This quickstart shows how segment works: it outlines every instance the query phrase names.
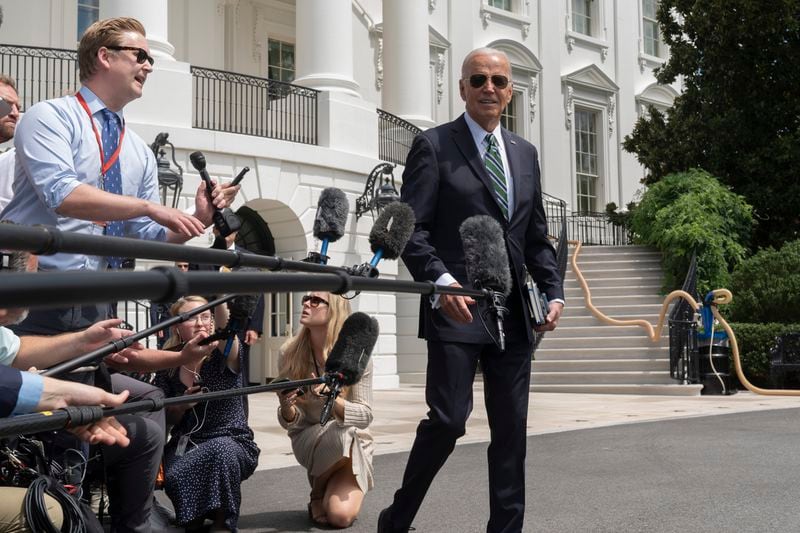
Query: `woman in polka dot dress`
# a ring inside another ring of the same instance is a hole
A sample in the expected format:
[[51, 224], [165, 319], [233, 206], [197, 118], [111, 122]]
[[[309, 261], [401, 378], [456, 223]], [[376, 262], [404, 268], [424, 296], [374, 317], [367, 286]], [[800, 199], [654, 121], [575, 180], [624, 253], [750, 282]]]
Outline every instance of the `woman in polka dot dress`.
[[[175, 508], [177, 523], [188, 531], [206, 531], [203, 524], [207, 518], [213, 521], [210, 531], [236, 531], [241, 501], [240, 483], [249, 477], [256, 468], [260, 451], [255, 442], [245, 415], [242, 396], [228, 399], [167, 408], [167, 422], [174, 425], [164, 455], [165, 477], [165, 489]], [[243, 387], [238, 350], [238, 340], [234, 342], [227, 359], [218, 348], [207, 360], [158, 373], [156, 383], [169, 397], [206, 391], [224, 390]], [[220, 327], [225, 327], [228, 317], [227, 306], [221, 305], [215, 308], [214, 315], [207, 310], [173, 327], [169, 342], [177, 350], [187, 340], [201, 333], [210, 334], [214, 329], [214, 317]], [[178, 300], [171, 308], [171, 314], [175, 316], [207, 303], [203, 297], [189, 296]]]

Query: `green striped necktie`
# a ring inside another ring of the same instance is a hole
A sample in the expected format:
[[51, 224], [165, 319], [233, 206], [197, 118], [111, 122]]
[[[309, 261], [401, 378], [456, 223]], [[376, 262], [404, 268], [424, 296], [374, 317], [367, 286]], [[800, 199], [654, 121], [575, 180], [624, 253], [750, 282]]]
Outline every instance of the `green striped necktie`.
[[493, 134], [490, 133], [485, 136], [485, 141], [487, 145], [487, 150], [484, 157], [484, 163], [491, 179], [494, 191], [501, 209], [506, 219], [508, 219], [508, 202], [507, 183], [497, 142]]

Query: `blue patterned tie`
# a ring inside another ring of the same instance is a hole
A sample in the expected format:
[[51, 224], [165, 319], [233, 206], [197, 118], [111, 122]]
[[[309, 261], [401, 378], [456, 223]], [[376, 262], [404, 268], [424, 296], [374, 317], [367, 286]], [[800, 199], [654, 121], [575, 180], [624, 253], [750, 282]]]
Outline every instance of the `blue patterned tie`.
[[[108, 160], [116, 150], [118, 145], [120, 132], [117, 114], [107, 109], [103, 109], [101, 112], [104, 118], [104, 124], [102, 130], [102, 140], [104, 157]], [[112, 166], [107, 171], [104, 177], [103, 187], [106, 192], [122, 195], [122, 188], [121, 171], [119, 159], [118, 157]], [[105, 235], [118, 237], [123, 236], [123, 221], [108, 221], [105, 230]], [[120, 268], [122, 261], [122, 257], [110, 256], [106, 258], [110, 268], [115, 269]], [[103, 160], [101, 164], [106, 163]]]
[[487, 150], [484, 159], [484, 163], [490, 176], [497, 200], [502, 212], [506, 219], [508, 219], [508, 198], [506, 178], [497, 142], [493, 134], [489, 132], [484, 139], [487, 144]]

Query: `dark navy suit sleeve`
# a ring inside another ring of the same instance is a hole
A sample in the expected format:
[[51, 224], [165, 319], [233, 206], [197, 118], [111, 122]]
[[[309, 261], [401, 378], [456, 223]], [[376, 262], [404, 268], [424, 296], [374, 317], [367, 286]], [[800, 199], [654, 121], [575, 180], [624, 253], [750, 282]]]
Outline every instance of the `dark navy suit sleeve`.
[[548, 231], [546, 217], [543, 206], [541, 180], [538, 159], [534, 148], [534, 163], [535, 167], [534, 178], [534, 195], [531, 214], [526, 232], [525, 263], [528, 270], [540, 289], [545, 292], [549, 300], [557, 298], [564, 299], [563, 284], [559, 272], [553, 247], [547, 236]]
[[259, 335], [263, 335], [263, 327], [265, 304], [265, 299], [263, 294], [259, 296], [257, 304], [254, 313], [249, 321], [247, 329], [256, 331]]
[[12, 413], [17, 403], [22, 382], [21, 372], [19, 370], [5, 366], [0, 366], [0, 417], [7, 417]]
[[440, 178], [436, 152], [430, 140], [424, 135], [418, 135], [415, 139], [406, 161], [401, 192], [401, 200], [412, 207], [415, 217], [415, 229], [401, 256], [413, 278], [418, 281], [435, 281], [448, 270], [437, 254], [437, 250], [431, 243], [430, 239], [436, 220]]

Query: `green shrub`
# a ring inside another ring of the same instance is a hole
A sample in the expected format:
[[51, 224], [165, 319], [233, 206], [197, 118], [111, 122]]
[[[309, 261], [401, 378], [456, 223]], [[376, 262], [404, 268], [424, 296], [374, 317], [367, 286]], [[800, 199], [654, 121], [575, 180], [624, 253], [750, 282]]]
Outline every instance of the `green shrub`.
[[[792, 324], [764, 323], [730, 323], [736, 337], [739, 349], [742, 368], [747, 379], [755, 385], [760, 387], [769, 388], [769, 368], [770, 350], [774, 346], [776, 337], [785, 333], [800, 331], [800, 323]], [[731, 369], [733, 372], [733, 366], [731, 362]]]
[[693, 251], [697, 253], [698, 279], [698, 292], [702, 295], [710, 290], [729, 286], [729, 271], [744, 258], [753, 225], [752, 208], [738, 195], [731, 192], [704, 170], [694, 169], [686, 172], [671, 174], [651, 186], [644, 194], [632, 217], [632, 229], [639, 243], [657, 247], [662, 253], [662, 263], [665, 273], [665, 291], [680, 287], [686, 275]]
[[765, 249], [744, 261], [736, 267], [732, 275], [731, 289], [734, 297], [729, 312], [730, 319], [741, 322], [756, 322], [800, 323], [800, 239], [786, 244], [779, 250]]

